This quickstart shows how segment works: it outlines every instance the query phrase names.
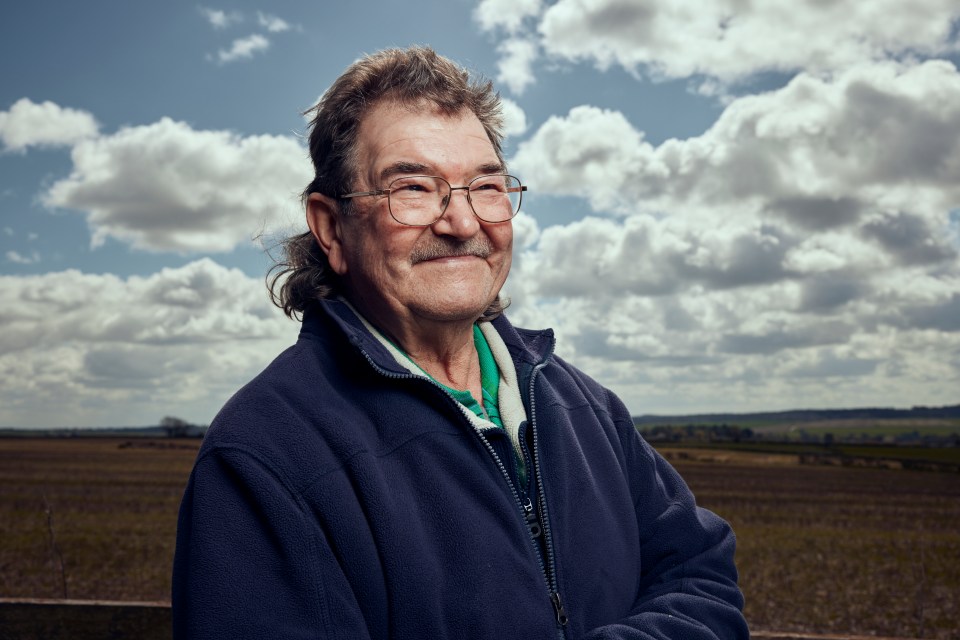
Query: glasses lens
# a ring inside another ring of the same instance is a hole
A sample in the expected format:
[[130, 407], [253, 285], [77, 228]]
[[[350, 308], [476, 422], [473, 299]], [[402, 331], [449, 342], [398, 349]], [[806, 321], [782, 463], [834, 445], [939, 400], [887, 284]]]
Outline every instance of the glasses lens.
[[397, 179], [390, 183], [389, 188], [390, 211], [394, 218], [402, 224], [421, 226], [429, 225], [436, 221], [442, 213], [444, 206], [450, 194], [450, 187], [445, 181], [437, 177], [423, 176], [411, 176]]
[[489, 222], [503, 222], [511, 219], [519, 211], [521, 200], [522, 188], [518, 179], [509, 175], [485, 175], [477, 178], [470, 182], [469, 187], [470, 199], [476, 214], [480, 219]]

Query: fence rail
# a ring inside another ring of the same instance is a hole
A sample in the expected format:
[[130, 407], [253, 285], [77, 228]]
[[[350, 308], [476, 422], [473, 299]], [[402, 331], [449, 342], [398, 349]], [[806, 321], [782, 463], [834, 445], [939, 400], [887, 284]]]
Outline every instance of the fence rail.
[[[172, 632], [169, 602], [131, 602], [33, 599], [0, 599], [0, 640], [171, 640]], [[901, 638], [886, 638], [845, 635], [824, 635], [755, 630], [751, 634], [751, 640], [910, 640]]]

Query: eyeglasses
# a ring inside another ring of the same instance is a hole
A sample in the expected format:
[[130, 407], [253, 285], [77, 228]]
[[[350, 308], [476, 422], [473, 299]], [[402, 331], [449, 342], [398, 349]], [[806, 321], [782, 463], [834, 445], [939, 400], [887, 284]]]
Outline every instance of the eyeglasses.
[[437, 176], [406, 176], [392, 180], [386, 189], [345, 194], [340, 198], [348, 198], [386, 195], [391, 216], [399, 223], [408, 226], [430, 226], [442, 218], [450, 201], [453, 190], [463, 190], [474, 213], [480, 220], [490, 223], [507, 222], [519, 212], [523, 192], [527, 189], [516, 177], [503, 174], [483, 175], [473, 179], [465, 186], [454, 187], [446, 180]]

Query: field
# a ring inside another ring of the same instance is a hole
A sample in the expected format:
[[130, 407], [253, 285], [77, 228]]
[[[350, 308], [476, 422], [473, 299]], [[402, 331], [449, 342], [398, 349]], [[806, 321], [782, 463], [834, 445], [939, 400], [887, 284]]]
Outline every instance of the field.
[[959, 638], [960, 630], [960, 479], [956, 474], [883, 469], [796, 465], [796, 456], [708, 450], [704, 451], [663, 449], [697, 494], [698, 502], [730, 520], [738, 537], [738, 566], [747, 603], [745, 611], [752, 627], [759, 629], [921, 638]]
[[[90, 438], [42, 439], [0, 438], [0, 597], [20, 597], [131, 600], [168, 600], [178, 505], [200, 441], [157, 441]], [[152, 444], [184, 448], [161, 448]]]
[[[935, 638], [960, 638], [960, 479], [956, 474], [879, 469], [796, 465], [796, 455], [665, 448], [661, 451], [671, 459], [698, 495], [698, 502], [728, 518], [738, 535], [738, 564], [747, 601], [746, 614], [753, 628], [782, 631]], [[177, 508], [198, 441], [94, 438], [54, 439], [0, 438], [0, 597], [153, 600], [168, 600]]]

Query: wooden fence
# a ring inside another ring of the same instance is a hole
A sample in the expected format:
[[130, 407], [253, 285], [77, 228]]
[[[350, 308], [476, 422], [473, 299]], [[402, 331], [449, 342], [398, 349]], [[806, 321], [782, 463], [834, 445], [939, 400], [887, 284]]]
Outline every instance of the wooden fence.
[[[172, 635], [169, 602], [126, 602], [24, 599], [0, 599], [0, 640], [170, 640]], [[754, 630], [751, 634], [751, 640], [907, 640], [901, 639], [839, 635], [820, 635]]]

